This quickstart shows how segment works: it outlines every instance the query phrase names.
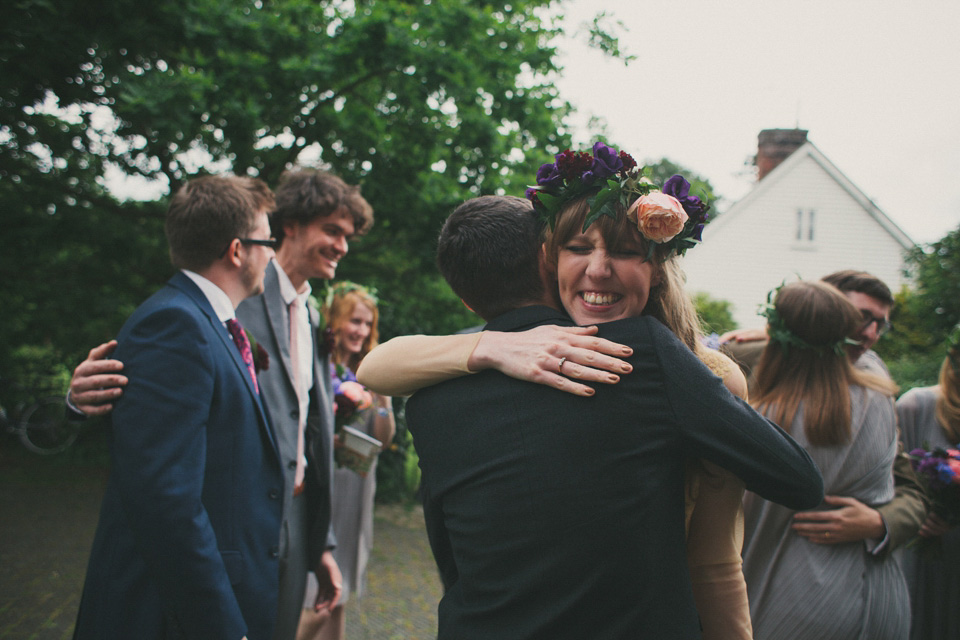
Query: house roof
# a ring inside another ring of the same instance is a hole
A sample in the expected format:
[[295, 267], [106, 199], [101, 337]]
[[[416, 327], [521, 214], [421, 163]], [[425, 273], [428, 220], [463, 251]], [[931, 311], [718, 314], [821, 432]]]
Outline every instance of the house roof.
[[812, 159], [843, 189], [892, 237], [906, 250], [916, 245], [905, 232], [895, 223], [868, 197], [857, 187], [811, 142], [807, 141], [768, 174], [744, 197], [735, 203], [710, 226], [716, 228], [720, 228], [732, 222], [740, 211], [747, 209], [751, 203], [772, 188], [798, 165], [808, 158]]

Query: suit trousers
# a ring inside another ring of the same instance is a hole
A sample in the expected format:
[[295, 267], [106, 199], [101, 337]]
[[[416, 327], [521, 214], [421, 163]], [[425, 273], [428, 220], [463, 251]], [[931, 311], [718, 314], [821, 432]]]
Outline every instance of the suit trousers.
[[[279, 566], [279, 594], [277, 623], [271, 640], [294, 640], [302, 610], [308, 569], [307, 542], [307, 503], [305, 494], [289, 497], [290, 505], [287, 518], [281, 531], [281, 538]], [[291, 540], [290, 536], [300, 536], [300, 541]]]

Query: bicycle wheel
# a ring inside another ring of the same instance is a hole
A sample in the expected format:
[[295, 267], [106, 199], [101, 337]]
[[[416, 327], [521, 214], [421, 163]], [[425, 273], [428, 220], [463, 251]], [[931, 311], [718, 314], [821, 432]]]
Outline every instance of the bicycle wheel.
[[19, 433], [22, 444], [30, 451], [40, 454], [53, 454], [61, 452], [70, 446], [77, 438], [79, 431], [79, 423], [70, 422], [66, 416], [66, 406], [64, 396], [46, 396], [25, 409], [21, 416]]

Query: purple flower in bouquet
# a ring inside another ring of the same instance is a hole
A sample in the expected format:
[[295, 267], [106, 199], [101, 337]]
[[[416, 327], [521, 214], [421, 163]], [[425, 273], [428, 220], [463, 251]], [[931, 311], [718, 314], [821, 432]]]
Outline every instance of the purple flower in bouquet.
[[920, 448], [912, 450], [909, 455], [913, 466], [931, 501], [931, 510], [951, 525], [960, 524], [960, 452], [956, 449], [945, 449], [937, 447], [930, 451]]

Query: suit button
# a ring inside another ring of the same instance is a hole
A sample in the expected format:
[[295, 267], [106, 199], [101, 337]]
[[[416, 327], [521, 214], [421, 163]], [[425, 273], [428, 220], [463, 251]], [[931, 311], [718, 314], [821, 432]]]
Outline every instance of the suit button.
[[279, 551], [278, 547], [275, 546], [270, 548], [270, 556], [273, 558], [278, 558], [279, 556]]
[[288, 464], [288, 468], [290, 469], [294, 469], [297, 467], [297, 463], [296, 460], [291, 460]]
[[275, 489], [271, 489], [268, 495], [270, 499], [275, 500], [279, 498], [279, 492]]
[[292, 409], [290, 413], [290, 417], [296, 420], [299, 416], [299, 410], [297, 409]]

